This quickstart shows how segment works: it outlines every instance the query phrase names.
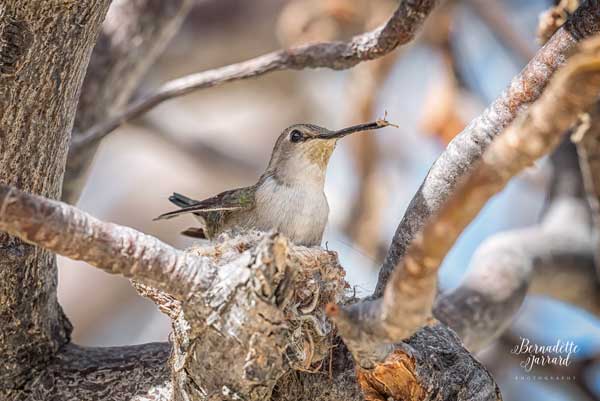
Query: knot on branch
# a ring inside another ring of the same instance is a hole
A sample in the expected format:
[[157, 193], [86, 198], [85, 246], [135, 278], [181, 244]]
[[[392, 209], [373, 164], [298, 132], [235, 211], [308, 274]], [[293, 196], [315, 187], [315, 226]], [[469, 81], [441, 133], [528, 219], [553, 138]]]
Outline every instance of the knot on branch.
[[0, 20], [3, 24], [0, 24], [0, 75], [15, 75], [22, 67], [23, 61], [32, 42], [32, 34], [25, 22], [18, 20], [12, 16], [3, 14], [7, 12], [0, 9]]
[[550, 38], [569, 18], [579, 5], [580, 1], [578, 0], [561, 0], [558, 4], [540, 14], [539, 19], [539, 23], [537, 33], [538, 43], [545, 44]]
[[191, 248], [187, 252], [192, 256], [209, 259], [218, 271], [208, 289], [191, 295], [177, 304], [173, 304], [173, 298], [147, 289], [141, 293], [152, 299], [174, 320], [172, 365], [179, 386], [174, 391], [205, 398], [258, 400], [269, 398], [274, 387], [282, 376], [291, 369], [314, 372], [318, 371], [333, 346], [333, 327], [325, 315], [324, 304], [343, 302], [347, 285], [335, 253], [316, 248], [297, 247], [280, 235], [251, 232], [237, 237], [222, 236], [211, 246]]
[[428, 399], [474, 401], [496, 401], [501, 400], [500, 390], [490, 374], [463, 346], [457, 335], [446, 326], [433, 320], [429, 325], [423, 327], [410, 338], [403, 342], [395, 345], [395, 350], [388, 355], [386, 359], [371, 369], [357, 368], [357, 375], [359, 384], [367, 401], [406, 400], [414, 401]]

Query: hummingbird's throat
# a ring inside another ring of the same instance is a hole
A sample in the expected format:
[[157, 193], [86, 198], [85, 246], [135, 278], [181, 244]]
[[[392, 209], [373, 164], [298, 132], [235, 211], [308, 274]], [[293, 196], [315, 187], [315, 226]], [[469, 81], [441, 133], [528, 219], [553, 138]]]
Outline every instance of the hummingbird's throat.
[[275, 175], [280, 182], [289, 185], [323, 185], [328, 162], [335, 147], [335, 141], [327, 140], [313, 140], [304, 144], [305, 145], [301, 151], [292, 153], [286, 158], [277, 163], [274, 171]]
[[305, 156], [311, 163], [316, 165], [324, 171], [327, 167], [330, 158], [335, 148], [337, 141], [333, 140], [314, 140], [310, 145], [309, 149], [305, 152]]

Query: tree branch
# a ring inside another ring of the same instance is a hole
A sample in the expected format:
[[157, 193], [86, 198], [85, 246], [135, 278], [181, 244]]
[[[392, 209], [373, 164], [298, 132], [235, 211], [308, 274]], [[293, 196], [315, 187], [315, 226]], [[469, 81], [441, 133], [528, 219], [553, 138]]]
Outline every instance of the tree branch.
[[[43, 400], [54, 399], [59, 400], [132, 401], [172, 401], [171, 370], [168, 362], [171, 349], [169, 343], [151, 343], [147, 344], [122, 347], [90, 348], [69, 344], [61, 350], [43, 372], [27, 383], [22, 392], [29, 394], [27, 400]], [[4, 399], [16, 399], [22, 393], [14, 391], [6, 394]]]
[[[178, 251], [154, 238], [131, 229], [100, 221], [69, 205], [28, 194], [5, 185], [0, 185], [0, 229], [29, 242], [68, 257], [85, 261], [106, 271], [129, 277], [156, 288], [141, 288], [142, 293], [152, 299], [174, 320], [173, 353], [170, 364], [173, 375], [171, 383], [175, 399], [222, 399], [227, 396], [251, 400], [267, 400], [281, 377], [292, 369], [314, 371], [328, 354], [333, 334], [333, 327], [325, 318], [323, 305], [329, 302], [343, 302], [346, 285], [335, 255], [321, 250], [294, 246], [277, 234], [251, 233], [233, 238], [223, 236], [207, 247]], [[119, 361], [102, 367], [103, 362], [85, 369], [86, 360], [59, 376], [64, 383], [86, 382], [97, 366], [116, 381], [120, 380]], [[154, 359], [149, 369], [153, 372], [159, 370]], [[60, 394], [63, 389], [50, 385], [51, 390]], [[129, 355], [133, 350], [124, 347], [121, 352]], [[53, 374], [51, 365], [42, 377]], [[108, 393], [112, 395], [116, 389], [109, 386]], [[131, 392], [120, 397], [132, 397]]]
[[[502, 334], [520, 307], [529, 289], [532, 280], [547, 283], [547, 279], [559, 276], [571, 280], [576, 277], [580, 277], [594, 286], [592, 257], [593, 253], [593, 243], [589, 234], [589, 220], [577, 221], [576, 217], [587, 215], [585, 202], [580, 199], [571, 198], [558, 201], [549, 212], [546, 222], [550, 222], [556, 214], [560, 215], [560, 225], [541, 225], [537, 227], [498, 234], [483, 243], [473, 257], [472, 265], [460, 286], [436, 300], [434, 315], [454, 330], [462, 340], [466, 348], [472, 352], [476, 352], [486, 347]], [[574, 302], [582, 306], [585, 297], [595, 298], [593, 293], [583, 291], [583, 297], [573, 298], [554, 287], [537, 284], [540, 292], [568, 302]], [[589, 285], [579, 286], [573, 285], [578, 293]], [[590, 307], [590, 302], [585, 302], [586, 309]]]
[[[450, 328], [436, 321], [432, 321], [418, 330], [414, 335], [402, 342], [389, 347], [389, 354], [379, 363], [367, 368], [360, 365], [356, 367], [358, 382], [363, 392], [366, 401], [408, 400], [416, 399], [421, 400], [430, 399], [467, 401], [501, 401], [500, 391], [489, 372], [464, 348], [460, 339]], [[343, 309], [330, 306], [329, 313], [335, 319], [339, 331], [344, 333], [355, 330], [356, 326], [352, 324], [354, 318]]]
[[[115, 0], [110, 9], [93, 52], [80, 95], [72, 138], [72, 143], [77, 143], [83, 133], [125, 106], [140, 83], [147, 71], [178, 31], [192, 4], [193, 0]], [[84, 146], [70, 147], [63, 187], [62, 200], [72, 204], [77, 202], [96, 152], [98, 143], [94, 142]]]
[[179, 298], [184, 299], [192, 292], [192, 288], [199, 289], [203, 287], [202, 282], [215, 274], [215, 268], [209, 261], [175, 249], [153, 237], [141, 233], [130, 228], [100, 221], [76, 208], [63, 203], [28, 194], [6, 185], [0, 184], [0, 229], [29, 243], [37, 245], [58, 254], [77, 260], [81, 260], [112, 274], [119, 274], [153, 286]]
[[372, 31], [356, 36], [349, 42], [330, 42], [305, 45], [277, 51], [239, 63], [183, 77], [166, 83], [154, 93], [140, 99], [129, 106], [126, 110], [115, 115], [108, 120], [92, 127], [84, 134], [74, 139], [73, 145], [75, 149], [97, 142], [121, 125], [143, 114], [164, 101], [187, 94], [195, 90], [213, 87], [224, 83], [261, 76], [267, 73], [289, 69], [299, 70], [309, 68], [327, 68], [338, 70], [350, 68], [363, 61], [372, 60], [387, 54], [399, 46], [411, 41], [427, 16], [435, 6], [437, 0], [402, 0], [394, 14], [387, 23]]
[[448, 147], [431, 168], [426, 178], [415, 195], [396, 231], [380, 273], [374, 296], [379, 297], [383, 295], [384, 289], [395, 266], [400, 263], [410, 244], [429, 218], [438, 212], [456, 188], [460, 179], [472, 171], [476, 163], [498, 134], [512, 122], [520, 111], [538, 98], [554, 73], [564, 62], [566, 57], [578, 42], [600, 30], [600, 2], [587, 0], [583, 3], [565, 25], [561, 27], [512, 82], [502, 95], [450, 143]]
[[[165, 346], [146, 346], [111, 349], [84, 349], [70, 345], [33, 381], [24, 387], [33, 400], [43, 399], [52, 393], [62, 400], [74, 396], [85, 398], [95, 392], [97, 399], [120, 399], [163, 400], [170, 395], [176, 399], [223, 399], [239, 397], [255, 400], [270, 400], [272, 389], [279, 388], [274, 397], [279, 400], [293, 370], [320, 372], [332, 346], [332, 326], [324, 319], [323, 304], [342, 301], [346, 286], [335, 256], [317, 249], [294, 247], [281, 237], [262, 234], [242, 236], [190, 251], [190, 256], [216, 268], [203, 276], [202, 266], [185, 265], [196, 274], [167, 274], [159, 267], [178, 257], [173, 250], [153, 239], [130, 229], [100, 222], [70, 206], [0, 186], [0, 228], [67, 256], [81, 259], [100, 265], [110, 265], [107, 271], [143, 279], [179, 296], [180, 303], [152, 289], [142, 288], [143, 292], [157, 302], [174, 319], [173, 352], [169, 363], [172, 379], [165, 383]], [[395, 378], [405, 385], [402, 391], [414, 389], [425, 394], [438, 393], [459, 400], [491, 400], [497, 398], [498, 390], [491, 376], [460, 344], [460, 340], [446, 327], [439, 325], [421, 330], [407, 344], [407, 348], [395, 352], [396, 362], [389, 365]], [[334, 383], [322, 388], [323, 381], [304, 377], [301, 386], [303, 392], [324, 400], [344, 399], [358, 400], [356, 382], [350, 379], [348, 365], [332, 369]], [[378, 375], [387, 372], [385, 368], [373, 375], [365, 371], [358, 376], [361, 383], [376, 383]], [[405, 364], [410, 369], [408, 375], [394, 369]], [[337, 364], [347, 359], [336, 353]], [[203, 285], [190, 285], [200, 279]], [[139, 380], [131, 380], [132, 375], [141, 376]], [[106, 390], [98, 395], [98, 386]], [[455, 357], [446, 360], [449, 352]]]
[[[477, 352], [492, 342], [502, 334], [519, 308], [527, 292], [544, 294], [575, 305], [597, 314], [600, 309], [600, 298], [597, 294], [598, 282], [594, 276], [593, 259], [593, 245], [590, 227], [590, 214], [582, 192], [582, 178], [574, 146], [567, 136], [551, 157], [553, 168], [553, 175], [548, 191], [548, 207], [540, 224], [530, 228], [514, 230], [498, 234], [485, 241], [474, 254], [471, 265], [461, 285], [450, 292], [439, 297], [434, 308], [434, 315], [457, 332], [469, 350]], [[563, 285], [568, 280], [571, 285]]]
[[[576, 120], [578, 113], [584, 111], [594, 103], [600, 88], [600, 38], [594, 38], [583, 45], [578, 53], [557, 73], [540, 99], [529, 108], [526, 113], [493, 142], [474, 169], [459, 185], [456, 190], [442, 206], [438, 214], [427, 223], [411, 244], [404, 258], [394, 271], [381, 300], [363, 302], [352, 306], [346, 311], [346, 325], [354, 326], [354, 330], [341, 330], [341, 334], [360, 365], [368, 368], [376, 365], [389, 348], [389, 344], [399, 341], [413, 334], [430, 316], [437, 283], [437, 271], [444, 257], [463, 230], [492, 196], [501, 190], [512, 177], [556, 146], [561, 136]], [[361, 341], [365, 335], [369, 337], [370, 341]]]

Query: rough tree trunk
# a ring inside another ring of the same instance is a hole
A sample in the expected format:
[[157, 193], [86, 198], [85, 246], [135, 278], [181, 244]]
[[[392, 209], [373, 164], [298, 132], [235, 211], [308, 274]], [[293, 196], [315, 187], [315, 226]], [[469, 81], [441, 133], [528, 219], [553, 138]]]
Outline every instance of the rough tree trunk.
[[[70, 1], [48, 0], [3, 0], [0, 6], [0, 182], [13, 185], [17, 188], [54, 199], [60, 197], [67, 153], [78, 97], [90, 55], [110, 0]], [[55, 255], [4, 233], [0, 233], [0, 269], [2, 276], [0, 284], [0, 354], [3, 358], [0, 368], [0, 382], [16, 388], [33, 376], [61, 346], [68, 342], [71, 327], [56, 299], [57, 273]]]

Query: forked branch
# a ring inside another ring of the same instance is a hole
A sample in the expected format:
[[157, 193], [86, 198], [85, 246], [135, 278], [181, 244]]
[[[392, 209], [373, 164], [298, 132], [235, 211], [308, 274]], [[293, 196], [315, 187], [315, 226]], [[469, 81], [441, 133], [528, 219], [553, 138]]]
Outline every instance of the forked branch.
[[[443, 259], [465, 227], [470, 223], [489, 199], [503, 188], [510, 179], [556, 146], [562, 134], [576, 121], [578, 113], [586, 110], [594, 103], [600, 90], [600, 38], [594, 38], [583, 45], [578, 54], [572, 57], [565, 67], [559, 70], [544, 93], [536, 103], [491, 144], [481, 160], [442, 206], [439, 213], [430, 219], [408, 248], [406, 255], [394, 271], [382, 299], [360, 303], [352, 306], [343, 313], [338, 314], [337, 318], [346, 320], [342, 326], [351, 326], [356, 329], [341, 333], [355, 355], [360, 355], [359, 363], [374, 366], [389, 344], [400, 341], [410, 336], [430, 318], [436, 290], [438, 269]], [[366, 332], [370, 341], [362, 341]], [[359, 339], [356, 332], [362, 333]]]
[[[477, 250], [463, 281], [457, 288], [439, 297], [434, 308], [434, 316], [454, 330], [461, 338], [466, 348], [473, 352], [481, 350], [501, 335], [509, 325], [528, 293], [539, 293], [583, 308], [593, 313], [598, 313], [599, 307], [598, 284], [594, 273], [593, 262], [594, 244], [592, 239], [589, 209], [583, 196], [581, 175], [574, 147], [567, 137], [552, 156], [553, 178], [549, 189], [548, 206], [541, 223], [532, 227], [499, 233], [486, 240]], [[564, 286], [565, 278], [572, 285]]]
[[523, 109], [538, 98], [555, 72], [560, 67], [579, 41], [600, 31], [600, 2], [596, 0], [588, 0], [583, 2], [577, 10], [525, 67], [512, 81], [509, 87], [477, 118], [450, 143], [446, 151], [438, 158], [411, 202], [402, 220], [399, 224], [380, 272], [376, 290], [374, 294], [377, 298], [381, 296], [395, 266], [400, 263], [410, 245], [430, 217], [438, 213], [446, 201], [455, 190], [461, 178], [469, 174], [497, 135], [509, 125]]

